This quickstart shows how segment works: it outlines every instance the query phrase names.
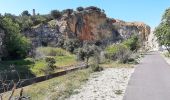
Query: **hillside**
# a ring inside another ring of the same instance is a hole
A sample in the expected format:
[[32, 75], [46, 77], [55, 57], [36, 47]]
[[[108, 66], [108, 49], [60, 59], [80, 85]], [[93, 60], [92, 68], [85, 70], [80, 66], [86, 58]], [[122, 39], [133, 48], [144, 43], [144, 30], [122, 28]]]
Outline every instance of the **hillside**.
[[[105, 43], [114, 42], [118, 41], [122, 39], [126, 39], [130, 37], [130, 36], [134, 34], [139, 35], [139, 38], [140, 36], [143, 42], [144, 42], [148, 40], [148, 36], [150, 33], [150, 27], [147, 25], [141, 22], [127, 22], [119, 20], [116, 20], [112, 18], [108, 18], [104, 11], [99, 8], [91, 6], [92, 7], [82, 8], [81, 10], [77, 11], [70, 9], [63, 10], [63, 12], [61, 12], [61, 16], [58, 18], [53, 18], [52, 15], [46, 14], [48, 15], [38, 15], [34, 12], [35, 15], [23, 14], [23, 12], [21, 16], [4, 15], [7, 17], [11, 17], [15, 19], [13, 20], [18, 23], [21, 27], [21, 33], [31, 40], [32, 48], [38, 47], [41, 46], [46, 46], [61, 47], [65, 40], [70, 39], [77, 39], [81, 41], [79, 42], [85, 41], [89, 41]], [[0, 47], [1, 51], [1, 56], [5, 55], [6, 54], [5, 50], [4, 41], [5, 34], [3, 29], [0, 29], [0, 37], [1, 43]], [[22, 23], [21, 25], [19, 24]]]

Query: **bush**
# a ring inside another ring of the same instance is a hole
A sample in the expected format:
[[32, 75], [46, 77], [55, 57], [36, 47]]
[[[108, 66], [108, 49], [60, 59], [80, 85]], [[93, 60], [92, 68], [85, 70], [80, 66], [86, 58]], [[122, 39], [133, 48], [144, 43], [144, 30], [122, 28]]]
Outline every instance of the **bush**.
[[103, 70], [103, 68], [99, 66], [100, 61], [100, 57], [99, 52], [98, 50], [95, 50], [93, 55], [92, 64], [90, 66], [92, 70], [93, 72], [94, 70], [94, 72]]
[[45, 60], [47, 64], [43, 69], [41, 69], [44, 73], [46, 75], [51, 74], [55, 71], [53, 70], [57, 67], [54, 65], [56, 63], [55, 58], [50, 57], [46, 57]]
[[169, 52], [167, 52], [163, 54], [165, 55], [163, 56], [170, 58], [170, 53]]
[[127, 63], [128, 59], [130, 58], [131, 52], [127, 46], [123, 44], [114, 44], [116, 45], [112, 45], [106, 48], [106, 58], [114, 60], [117, 60], [121, 63]]
[[31, 28], [34, 24], [31, 16], [20, 16], [16, 19], [17, 21], [17, 22], [20, 26], [21, 31], [26, 31], [31, 29]]
[[5, 18], [7, 17], [3, 18], [2, 23], [1, 23], [6, 35], [5, 36], [5, 41], [4, 41], [6, 49], [8, 54], [7, 57], [10, 58], [14, 59], [15, 57], [15, 59], [18, 58], [22, 58], [26, 57], [27, 54], [30, 48], [30, 42], [27, 38], [20, 34], [20, 29], [18, 24], [14, 22], [9, 18]]
[[100, 52], [98, 47], [94, 45], [86, 44], [84, 44], [84, 46], [78, 50], [77, 56], [78, 60], [86, 60], [87, 66], [88, 64], [90, 56], [91, 57], [98, 58], [94, 60], [98, 63], [99, 63], [99, 56], [97, 54]]
[[46, 57], [45, 60], [48, 64], [48, 67], [52, 67], [50, 68], [54, 69], [54, 65], [56, 62], [54, 58], [50, 57]]
[[31, 14], [26, 10], [22, 12], [21, 15], [24, 16], [31, 16]]
[[79, 11], [83, 11], [85, 9], [82, 7], [77, 7], [76, 10]]
[[45, 56], [59, 56], [70, 55], [68, 54], [70, 53], [65, 50], [60, 48], [48, 47], [40, 47], [36, 49], [36, 54], [37, 58], [43, 58]]
[[139, 49], [140, 45], [139, 44], [139, 40], [137, 36], [135, 35], [132, 36], [128, 39], [123, 42], [123, 44], [127, 46], [131, 51], [137, 51]]
[[64, 43], [63, 48], [64, 48], [68, 51], [73, 53], [77, 48], [81, 47], [81, 42], [77, 39], [67, 39]]
[[56, 10], [52, 10], [51, 12], [51, 16], [55, 19], [57, 19], [61, 17], [62, 15], [60, 11]]
[[101, 9], [97, 7], [93, 6], [89, 6], [91, 7], [86, 7], [85, 10], [93, 10], [101, 12]]
[[79, 48], [77, 54], [77, 59], [81, 61], [84, 61], [85, 59], [85, 53], [82, 48]]
[[33, 24], [34, 26], [45, 22], [47, 21], [47, 18], [41, 15], [38, 15], [34, 16], [31, 18], [33, 22]]
[[67, 13], [69, 15], [73, 13], [73, 9], [66, 9], [62, 11], [63, 14]]

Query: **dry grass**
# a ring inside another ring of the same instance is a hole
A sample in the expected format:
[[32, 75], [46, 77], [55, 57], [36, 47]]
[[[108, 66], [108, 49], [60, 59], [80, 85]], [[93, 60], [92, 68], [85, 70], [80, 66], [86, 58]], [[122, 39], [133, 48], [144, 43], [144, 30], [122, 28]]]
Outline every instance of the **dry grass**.
[[106, 62], [99, 65], [102, 66], [104, 68], [133, 68], [134, 66], [134, 64], [127, 64], [119, 63], [116, 61], [108, 61], [110, 62]]
[[[59, 99], [63, 100], [63, 99], [68, 97], [75, 92], [74, 90], [80, 87], [82, 83], [83, 83], [88, 80], [89, 76], [90, 76], [91, 70], [89, 69], [83, 69], [85, 70], [81, 70], [74, 72], [68, 74], [63, 76], [51, 79], [47, 81], [42, 82], [34, 84], [30, 86], [24, 87], [24, 96], [30, 96], [31, 98], [31, 100], [54, 100]], [[18, 96], [19, 94], [20, 89], [17, 89], [14, 95], [14, 96]], [[9, 93], [9, 92], [5, 94], [5, 97], [10, 94]]]

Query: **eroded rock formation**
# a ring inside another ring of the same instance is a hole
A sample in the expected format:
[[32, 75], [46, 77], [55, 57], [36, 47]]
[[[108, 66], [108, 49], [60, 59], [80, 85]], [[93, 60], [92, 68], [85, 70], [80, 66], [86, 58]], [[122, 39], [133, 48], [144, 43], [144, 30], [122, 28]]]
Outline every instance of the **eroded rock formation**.
[[97, 10], [91, 9], [85, 9], [87, 10], [79, 11], [75, 11], [71, 13], [64, 13], [60, 19], [52, 20], [46, 24], [39, 25], [34, 27], [30, 30], [23, 33], [28, 37], [31, 38], [32, 41], [35, 46], [39, 46], [43, 44], [45, 44], [55, 46], [60, 38], [68, 39], [69, 38], [76, 38], [82, 41], [86, 40], [89, 41], [97, 41], [114, 40], [112, 39], [117, 37], [116, 36], [113, 31], [113, 27], [112, 22], [113, 21], [108, 18], [107, 18], [105, 13], [96, 9]]
[[137, 22], [126, 22], [119, 20], [111, 19], [107, 17], [105, 13], [98, 8], [92, 8], [88, 8], [81, 11], [74, 11], [70, 13], [65, 12], [60, 19], [52, 20], [45, 24], [40, 24], [42, 25], [35, 26], [30, 30], [24, 33], [27, 37], [31, 38], [32, 41], [35, 46], [45, 45], [56, 46], [56, 43], [57, 45], [59, 39], [61, 39], [76, 38], [82, 41], [86, 40], [89, 41], [114, 41], [120, 38], [120, 37], [124, 39], [128, 38], [133, 34], [139, 34], [140, 37], [141, 35], [141, 39], [145, 41], [148, 40], [148, 36], [150, 32], [150, 27], [147, 25], [143, 23]]
[[131, 35], [136, 34], [140, 36], [143, 41], [148, 41], [148, 37], [150, 33], [150, 26], [149, 26], [142, 22], [127, 22], [120, 20], [116, 20], [114, 24], [113, 22], [114, 29], [118, 31], [122, 37], [122, 38], [126, 38], [125, 39], [130, 37]]

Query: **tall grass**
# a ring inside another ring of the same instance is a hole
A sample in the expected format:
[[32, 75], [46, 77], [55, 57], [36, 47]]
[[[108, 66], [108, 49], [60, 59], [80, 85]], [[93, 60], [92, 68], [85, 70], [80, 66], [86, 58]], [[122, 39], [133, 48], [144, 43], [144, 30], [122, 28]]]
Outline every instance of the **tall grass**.
[[[84, 82], [88, 80], [89, 77], [91, 72], [93, 72], [89, 69], [82, 69], [84, 70], [79, 70], [68, 74], [60, 77], [55, 78], [42, 82], [31, 85], [24, 88], [24, 92], [23, 92], [25, 96], [30, 96], [31, 98], [31, 100], [63, 100], [68, 97], [72, 94], [76, 93], [75, 89], [79, 88]], [[21, 89], [17, 89], [14, 95], [14, 96], [18, 96], [19, 94], [19, 90]], [[8, 93], [4, 94], [7, 95], [8, 95]]]

